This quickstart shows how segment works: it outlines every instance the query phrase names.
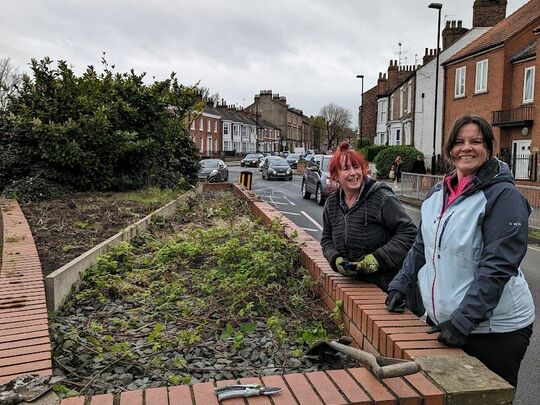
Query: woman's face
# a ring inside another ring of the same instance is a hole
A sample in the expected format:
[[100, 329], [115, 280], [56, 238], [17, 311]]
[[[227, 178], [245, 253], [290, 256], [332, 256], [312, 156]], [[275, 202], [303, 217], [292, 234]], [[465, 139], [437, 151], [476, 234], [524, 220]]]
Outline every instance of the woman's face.
[[458, 178], [475, 174], [488, 158], [488, 151], [484, 144], [483, 136], [477, 124], [470, 123], [463, 126], [460, 130], [451, 151], [451, 155], [457, 172]]
[[364, 177], [362, 172], [362, 168], [354, 163], [350, 162], [344, 155], [341, 159], [340, 169], [338, 171], [338, 176], [337, 180], [343, 190], [347, 193], [353, 193], [359, 191], [363, 183]]

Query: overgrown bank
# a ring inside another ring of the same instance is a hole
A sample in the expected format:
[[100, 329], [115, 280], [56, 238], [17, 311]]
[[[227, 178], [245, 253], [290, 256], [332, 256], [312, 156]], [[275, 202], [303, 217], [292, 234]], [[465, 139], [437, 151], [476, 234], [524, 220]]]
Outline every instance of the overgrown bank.
[[[253, 220], [245, 203], [228, 192], [204, 194], [186, 202], [172, 219], [155, 222], [148, 232], [131, 244], [124, 243], [101, 259], [85, 276], [81, 289], [51, 321], [51, 333], [54, 343], [55, 366], [68, 376], [67, 388], [86, 393], [117, 392], [124, 390], [183, 383], [217, 380], [316, 369], [320, 366], [300, 356], [306, 346], [316, 340], [341, 335], [332, 322], [332, 314], [323, 310], [313, 292], [311, 277], [299, 265], [297, 248], [281, 235], [280, 225], [275, 223], [269, 228]], [[343, 367], [339, 362], [325, 364], [323, 368]]]

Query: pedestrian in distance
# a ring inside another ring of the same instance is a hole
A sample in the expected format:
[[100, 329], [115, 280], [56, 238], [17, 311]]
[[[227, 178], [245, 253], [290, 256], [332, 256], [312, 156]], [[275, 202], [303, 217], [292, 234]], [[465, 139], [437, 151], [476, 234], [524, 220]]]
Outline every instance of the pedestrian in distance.
[[[426, 173], [426, 169], [423, 157], [422, 155], [418, 154], [415, 161], [413, 162], [412, 169], [412, 173], [418, 174], [421, 175], [425, 175]], [[424, 179], [427, 181], [429, 180], [426, 178], [422, 178], [419, 176], [415, 176], [413, 183], [413, 190], [416, 190]]]
[[393, 163], [393, 166], [395, 174], [394, 182], [394, 186], [397, 190], [398, 187], [398, 183], [401, 182], [402, 168], [402, 160], [399, 154], [395, 159]]
[[423, 157], [422, 155], [418, 154], [415, 161], [413, 162], [412, 169], [412, 173], [419, 174], [426, 174], [426, 169]]
[[439, 331], [438, 340], [449, 346], [462, 348], [466, 353], [481, 360], [487, 367], [513, 385], [517, 385], [519, 368], [530, 341], [535, 313], [531, 292], [519, 266], [527, 251], [528, 233], [528, 218], [532, 209], [515, 186], [508, 166], [493, 156], [493, 134], [491, 126], [484, 118], [464, 115], [455, 121], [443, 151], [456, 169], [430, 190], [421, 207], [421, 226], [414, 244], [399, 273], [389, 285], [389, 293], [386, 303], [389, 311], [403, 310], [408, 286], [418, 282], [422, 299], [427, 312], [427, 323], [433, 326], [431, 332]]
[[386, 292], [388, 284], [397, 273], [416, 235], [417, 228], [390, 187], [384, 183], [376, 181], [369, 177], [367, 163], [361, 154], [351, 148], [344, 142], [338, 146], [329, 164], [330, 177], [339, 183], [340, 187], [328, 197], [323, 210], [323, 228], [321, 242], [324, 255], [334, 270], [344, 275], [375, 284]]

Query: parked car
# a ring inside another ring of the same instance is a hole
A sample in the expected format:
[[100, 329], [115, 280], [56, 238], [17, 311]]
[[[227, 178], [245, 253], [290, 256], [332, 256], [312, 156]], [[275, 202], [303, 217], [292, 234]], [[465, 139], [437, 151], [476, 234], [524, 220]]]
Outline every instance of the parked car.
[[263, 155], [258, 153], [255, 153], [251, 154], [247, 154], [240, 162], [241, 167], [247, 166], [256, 167], [258, 166], [260, 161], [263, 157]]
[[220, 159], [204, 159], [200, 161], [200, 168], [198, 174], [198, 180], [207, 180], [212, 182], [223, 181], [228, 181], [228, 168], [226, 164]]
[[293, 177], [292, 170], [289, 165], [285, 159], [280, 157], [271, 156], [264, 159], [264, 163], [262, 167], [262, 178], [270, 180], [272, 178], [283, 178], [291, 181]]
[[301, 157], [301, 155], [300, 154], [296, 154], [292, 153], [288, 155], [286, 159], [291, 168], [297, 168], [297, 166], [298, 162]]
[[309, 164], [311, 160], [312, 160], [315, 155], [316, 154], [313, 154], [309, 153], [305, 155], [304, 159], [307, 163], [308, 164]]
[[315, 196], [316, 202], [320, 205], [324, 205], [326, 199], [332, 192], [338, 188], [338, 183], [331, 179], [328, 170], [328, 165], [333, 155], [314, 155], [308, 163], [302, 179], [301, 194], [304, 199], [309, 199], [313, 193]]

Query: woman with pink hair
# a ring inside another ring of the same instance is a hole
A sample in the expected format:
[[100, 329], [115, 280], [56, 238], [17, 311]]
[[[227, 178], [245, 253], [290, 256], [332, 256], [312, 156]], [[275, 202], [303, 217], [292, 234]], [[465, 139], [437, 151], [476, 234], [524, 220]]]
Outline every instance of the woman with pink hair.
[[329, 164], [330, 177], [339, 183], [340, 187], [327, 198], [323, 213], [323, 228], [321, 242], [324, 255], [334, 270], [344, 275], [376, 284], [383, 290], [387, 291], [388, 284], [397, 273], [415, 239], [417, 228], [390, 187], [369, 177], [367, 163], [361, 154], [350, 148], [347, 143], [340, 143]]

